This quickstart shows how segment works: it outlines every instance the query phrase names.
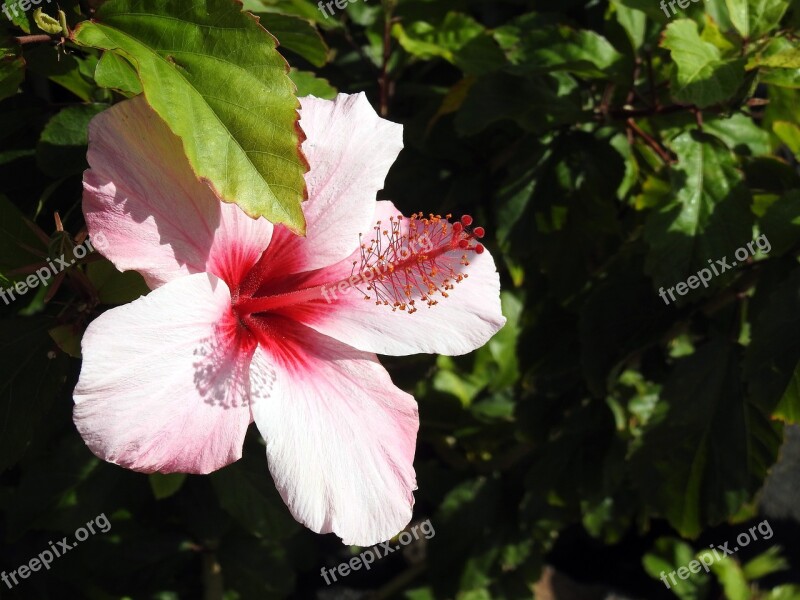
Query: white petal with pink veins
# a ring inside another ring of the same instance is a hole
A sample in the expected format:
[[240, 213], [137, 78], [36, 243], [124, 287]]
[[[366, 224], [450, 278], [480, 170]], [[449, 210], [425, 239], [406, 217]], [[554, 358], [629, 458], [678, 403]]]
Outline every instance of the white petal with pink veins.
[[311, 168], [305, 176], [310, 198], [302, 205], [308, 226], [306, 238], [294, 236], [283, 227], [276, 228], [275, 241], [269, 251], [270, 262], [275, 268], [264, 272], [283, 274], [312, 270], [333, 264], [349, 256], [358, 247], [358, 234], [367, 227], [374, 211], [376, 195], [383, 187], [387, 174], [403, 147], [402, 126], [383, 119], [377, 115], [364, 94], [354, 95], [339, 94], [333, 102], [312, 97], [300, 98], [302, 106], [300, 124], [307, 138], [302, 147]]
[[[438, 294], [434, 296], [438, 303], [434, 306], [428, 306], [416, 296], [417, 310], [413, 314], [375, 303], [375, 294], [360, 284], [363, 293], [349, 286], [343, 294], [331, 286], [326, 293], [331, 302], [318, 301], [292, 308], [291, 316], [320, 332], [365, 351], [388, 355], [404, 355], [418, 353], [432, 353], [450, 355], [464, 355], [482, 346], [507, 322], [501, 311], [499, 276], [490, 253], [468, 253], [469, 266], [459, 265], [462, 252], [458, 251], [442, 260], [456, 270], [469, 276], [447, 292], [448, 298]], [[353, 271], [353, 261], [359, 258], [358, 253], [333, 267], [322, 270], [303, 283], [308, 286], [347, 279]], [[372, 223], [381, 221], [383, 229], [389, 225], [389, 217], [401, 215], [390, 201], [378, 202]], [[375, 231], [365, 231], [364, 239], [368, 241], [375, 236]], [[365, 300], [365, 294], [370, 295], [371, 300]]]
[[188, 273], [211, 272], [235, 286], [270, 243], [274, 226], [264, 219], [254, 220], [246, 216], [236, 205], [221, 203], [209, 187], [196, 178], [183, 151], [181, 141], [149, 106], [142, 95], [118, 104], [95, 117], [90, 124], [88, 160], [91, 168], [85, 172], [83, 209], [90, 235], [103, 234], [109, 243], [101, 250], [120, 270], [135, 270], [141, 272], [152, 289]]
[[230, 293], [224, 282], [213, 275], [195, 274], [172, 281], [130, 304], [107, 311], [90, 324], [82, 340], [83, 364], [75, 394], [74, 422], [90, 449], [100, 458], [142, 472], [170, 472], [209, 473], [240, 458], [245, 434], [251, 419], [249, 392], [249, 366], [255, 343], [232, 314]]
[[416, 484], [413, 463], [418, 422], [417, 407], [413, 397], [394, 386], [388, 374], [374, 355], [360, 352], [302, 326], [278, 319], [273, 324], [280, 337], [261, 341], [252, 361], [253, 416], [266, 442], [269, 467], [277, 487], [295, 518], [317, 533], [335, 532], [345, 544], [367, 546], [390, 538], [402, 530], [411, 518]]

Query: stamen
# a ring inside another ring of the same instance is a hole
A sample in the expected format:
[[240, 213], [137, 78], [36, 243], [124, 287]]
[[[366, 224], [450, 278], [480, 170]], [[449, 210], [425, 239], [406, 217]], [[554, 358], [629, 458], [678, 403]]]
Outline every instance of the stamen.
[[461, 272], [462, 268], [469, 265], [469, 253], [482, 254], [485, 250], [484, 245], [475, 243], [475, 239], [484, 236], [484, 228], [467, 229], [473, 222], [472, 216], [464, 215], [459, 222], [450, 224], [451, 215], [442, 216], [430, 214], [426, 217], [420, 212], [405, 220], [402, 216], [390, 217], [388, 226], [380, 222], [373, 228], [375, 232], [374, 238], [368, 243], [361, 240], [361, 260], [353, 262], [351, 277], [361, 282], [365, 289], [355, 286], [364, 296], [365, 300], [372, 300], [377, 304], [412, 313], [417, 311], [417, 299], [431, 307], [438, 303], [437, 295], [446, 298], [455, 285], [467, 278], [468, 274]]

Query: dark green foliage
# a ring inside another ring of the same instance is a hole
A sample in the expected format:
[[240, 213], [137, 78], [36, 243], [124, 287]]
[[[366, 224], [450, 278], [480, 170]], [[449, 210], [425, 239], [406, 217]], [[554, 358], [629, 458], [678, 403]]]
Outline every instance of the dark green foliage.
[[[669, 597], [657, 576], [691, 561], [721, 524], [740, 524], [757, 514], [755, 498], [778, 454], [785, 427], [800, 422], [800, 56], [798, 48], [799, 7], [788, 0], [705, 0], [667, 17], [656, 0], [383, 0], [356, 0], [326, 19], [312, 0], [249, 0], [244, 3], [278, 39], [299, 95], [365, 92], [382, 115], [405, 125], [405, 147], [382, 192], [404, 212], [469, 213], [487, 230], [486, 242], [501, 272], [506, 327], [489, 344], [466, 357], [383, 358], [397, 385], [415, 394], [420, 406], [415, 523], [430, 519], [436, 535], [335, 585], [377, 591], [380, 598], [528, 599], [544, 565], [564, 553], [619, 551], [622, 580], [603, 571], [592, 583], [624, 589], [631, 597]], [[294, 522], [273, 486], [257, 433], [252, 430], [241, 461], [207, 477], [143, 476], [100, 461], [86, 448], [71, 421], [71, 395], [80, 366], [78, 341], [88, 322], [110, 305], [128, 302], [146, 291], [140, 278], [102, 261], [70, 268], [58, 285], [31, 291], [8, 306], [0, 300], [0, 506], [1, 570], [12, 570], [102, 512], [113, 526], [8, 593], [12, 598], [214, 598], [333, 597], [318, 572], [352, 557], [333, 536], [318, 537]], [[57, 245], [82, 240], [81, 191], [89, 119], [105, 107], [142, 91], [141, 75], [123, 55], [100, 52], [101, 26], [85, 24], [83, 44], [18, 44], [12, 37], [38, 33], [32, 17], [0, 22], [0, 289], [22, 280]], [[729, 595], [774, 569], [751, 564], [719, 567], [674, 590], [682, 598], [720, 598], [715, 576]], [[105, 15], [131, 4], [152, 18], [166, 3], [109, 0]], [[71, 27], [89, 18], [95, 2], [70, 2], [64, 8]], [[253, 33], [224, 0], [213, 1], [224, 18]], [[732, 267], [700, 284], [698, 273], [724, 259]], [[762, 598], [798, 598], [797, 589], [783, 586]], [[593, 578], [578, 564], [563, 567], [575, 578]], [[54, 213], [59, 212], [66, 233], [56, 231]]]

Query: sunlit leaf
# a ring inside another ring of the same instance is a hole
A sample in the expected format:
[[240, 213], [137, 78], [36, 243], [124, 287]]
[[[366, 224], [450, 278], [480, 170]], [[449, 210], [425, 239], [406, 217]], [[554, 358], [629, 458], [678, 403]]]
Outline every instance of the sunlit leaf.
[[299, 150], [300, 139], [297, 128], [299, 104], [294, 94], [286, 63], [276, 50], [274, 40], [252, 17], [227, 0], [192, 0], [187, 4], [169, 1], [111, 0], [98, 10], [93, 21], [82, 23], [74, 33], [74, 40], [81, 45], [117, 52], [136, 66], [148, 102], [182, 140], [189, 160], [197, 175], [207, 181], [225, 202], [234, 202], [253, 218], [263, 216], [274, 222], [285, 224], [296, 232], [304, 232], [304, 218], [300, 205], [306, 193], [303, 175], [307, 168]]

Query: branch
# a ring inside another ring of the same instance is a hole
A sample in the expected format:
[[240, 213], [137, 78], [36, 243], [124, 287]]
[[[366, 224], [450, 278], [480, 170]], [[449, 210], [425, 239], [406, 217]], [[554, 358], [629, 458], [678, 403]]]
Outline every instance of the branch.
[[692, 111], [698, 109], [693, 105], [686, 105], [675, 104], [663, 107], [659, 106], [650, 108], [636, 109], [623, 109], [613, 110], [608, 113], [614, 118], [621, 119], [626, 119], [640, 117], [649, 117], [687, 111]]
[[203, 596], [204, 600], [222, 600], [224, 593], [224, 588], [221, 568], [215, 554], [211, 552], [205, 552], [203, 555]]
[[364, 62], [370, 66], [377, 74], [380, 74], [381, 70], [366, 53], [362, 47], [357, 43], [353, 37], [348, 25], [349, 20], [344, 12], [342, 20], [343, 25], [342, 32], [343, 35], [348, 44], [357, 52]]
[[636, 134], [663, 159], [665, 163], [672, 164], [676, 161], [659, 142], [640, 128], [636, 123], [633, 118], [629, 118], [626, 123], [628, 128]]
[[380, 115], [385, 118], [388, 114], [389, 108], [390, 84], [388, 70], [388, 66], [391, 56], [391, 34], [392, 18], [391, 13], [387, 12], [384, 26], [383, 47], [383, 56], [379, 82], [380, 96]]
[[38, 34], [34, 35], [19, 36], [14, 38], [15, 41], [21, 45], [40, 43], [44, 43], [53, 41], [57, 41], [57, 39], [47, 34]]

